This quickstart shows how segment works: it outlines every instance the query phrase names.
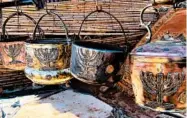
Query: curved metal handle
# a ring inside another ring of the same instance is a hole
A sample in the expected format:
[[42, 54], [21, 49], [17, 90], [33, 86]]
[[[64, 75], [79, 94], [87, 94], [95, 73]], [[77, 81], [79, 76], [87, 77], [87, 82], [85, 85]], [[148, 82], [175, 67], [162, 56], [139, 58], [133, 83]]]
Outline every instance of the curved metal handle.
[[[14, 13], [9, 16], [4, 22], [2, 26], [2, 35], [3, 39], [6, 39], [5, 36], [6, 29], [5, 28], [8, 21], [12, 18], [17, 15], [22, 16], [24, 16], [28, 18], [35, 24], [36, 24], [36, 22], [33, 18], [26, 14], [20, 11], [18, 11]], [[40, 27], [39, 30], [41, 31]]]
[[50, 15], [48, 16], [53, 16], [53, 15], [57, 16], [60, 20], [62, 24], [66, 34], [66, 40], [69, 46], [69, 42], [71, 41], [69, 38], [68, 30], [64, 22], [60, 16], [54, 12], [50, 11], [47, 11], [47, 13], [41, 16], [38, 21], [35, 27], [33, 34], [33, 39], [35, 39], [36, 35], [36, 30], [39, 25], [39, 24], [45, 16]]
[[148, 9], [148, 8], [153, 7], [155, 11], [159, 14], [158, 10], [151, 5], [147, 5], [149, 6], [144, 7], [140, 14], [140, 25], [145, 27], [146, 28], [148, 32], [148, 36], [145, 38], [147, 39], [146, 43], [149, 43], [151, 41], [152, 35], [151, 29], [150, 24], [151, 26], [151, 21], [146, 24], [143, 19], [144, 12]]
[[97, 12], [99, 13], [102, 12], [107, 14], [116, 20], [117, 22], [120, 26], [124, 36], [125, 42], [127, 45], [128, 43], [126, 39], [126, 37], [123, 26], [122, 25], [118, 19], [114, 16], [108, 12], [101, 9], [101, 7], [99, 10], [97, 6], [97, 10], [93, 11], [86, 16], [82, 22], [80, 27], [79, 30], [78, 35], [81, 40], [80, 35], [80, 33], [83, 25], [85, 21], [86, 21], [89, 16]]

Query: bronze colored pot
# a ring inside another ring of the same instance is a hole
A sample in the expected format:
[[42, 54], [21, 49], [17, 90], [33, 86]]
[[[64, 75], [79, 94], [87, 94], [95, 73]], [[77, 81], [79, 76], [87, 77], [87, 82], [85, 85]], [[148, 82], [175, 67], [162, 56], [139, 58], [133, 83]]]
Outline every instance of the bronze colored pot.
[[4, 22], [4, 23], [2, 27], [2, 31], [3, 35], [0, 42], [0, 51], [3, 64], [4, 67], [7, 68], [15, 70], [23, 70], [25, 67], [26, 62], [25, 61], [25, 46], [24, 48], [25, 40], [29, 40], [29, 36], [19, 36], [17, 37], [5, 36], [5, 27], [8, 21], [12, 18], [17, 15], [24, 16], [31, 20], [34, 24], [36, 24], [35, 20], [26, 14], [22, 12], [18, 12], [11, 14]]
[[[124, 59], [124, 58], [127, 53], [127, 48], [125, 49], [109, 45], [96, 43], [89, 41], [75, 41], [77, 42], [73, 42], [72, 47], [71, 57], [70, 70], [72, 75], [77, 79], [83, 82], [90, 84], [102, 84], [106, 82], [110, 79], [114, 79], [116, 75], [120, 68], [120, 63], [125, 60]], [[80, 38], [81, 27], [82, 29], [83, 24], [89, 16], [93, 14], [98, 12], [98, 13], [102, 12], [110, 16], [116, 20], [121, 28], [124, 35], [125, 42], [126, 40], [124, 30], [120, 22], [111, 14], [105, 11], [96, 9], [98, 10], [92, 12], [86, 16], [81, 25], [78, 35]]]
[[[184, 109], [186, 105], [185, 101], [182, 101], [184, 95], [182, 96], [176, 96], [176, 94], [185, 94], [185, 89], [182, 91], [179, 89], [186, 88], [186, 42], [184, 41], [166, 40], [161, 40], [163, 41], [158, 41], [153, 43], [149, 43], [145, 45], [139, 47], [135, 49], [131, 52], [131, 58], [132, 66], [131, 68], [132, 72], [131, 76], [133, 88], [137, 104], [150, 107], [158, 110], [179, 109]], [[177, 100], [181, 99], [181, 101]]]
[[[131, 53], [131, 72], [132, 70], [131, 76], [132, 84], [135, 97], [135, 100], [137, 104], [143, 107], [149, 108], [160, 111], [166, 111], [170, 110], [175, 111], [181, 109], [186, 109], [186, 100], [184, 99], [186, 95], [186, 40], [184, 36], [180, 35], [174, 38], [170, 34], [166, 34], [158, 41], [149, 43], [152, 37], [151, 30], [148, 22], [148, 25], [144, 24], [141, 16], [141, 23], [148, 29], [149, 33], [148, 39], [145, 45], [139, 47], [134, 49]], [[150, 6], [143, 8], [142, 15], [146, 9], [150, 7]]]
[[[70, 53], [71, 50], [70, 41], [68, 37], [68, 31], [63, 21], [60, 16], [55, 13], [51, 11], [41, 16], [41, 17], [38, 21], [33, 34], [34, 40], [30, 41], [27, 41], [25, 45], [26, 49], [26, 56], [27, 64], [25, 70], [26, 77], [33, 81], [34, 83], [47, 85], [60, 84], [64, 83], [71, 79], [72, 77], [69, 73], [68, 75], [67, 68], [69, 67]], [[62, 23], [64, 28], [66, 32], [66, 38], [43, 38], [39, 40], [35, 38], [36, 30], [37, 27], [40, 22], [46, 15], [50, 15], [50, 16], [54, 15], [58, 17]]]

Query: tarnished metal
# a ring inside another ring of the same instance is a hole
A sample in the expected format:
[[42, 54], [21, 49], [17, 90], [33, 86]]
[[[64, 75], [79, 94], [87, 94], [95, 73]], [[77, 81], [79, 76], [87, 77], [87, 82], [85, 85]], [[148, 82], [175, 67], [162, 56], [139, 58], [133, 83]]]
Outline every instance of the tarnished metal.
[[[138, 105], [144, 106], [148, 106], [149, 108], [161, 111], [167, 111], [168, 109], [174, 111], [181, 109], [186, 109], [186, 101], [182, 100], [184, 95], [182, 94], [186, 89], [186, 39], [183, 34], [179, 34], [175, 35], [167, 31], [167, 27], [165, 33], [162, 33], [160, 37], [157, 41], [151, 43], [152, 37], [150, 25], [150, 21], [148, 24], [142, 23], [147, 29], [149, 33], [149, 37], [147, 37], [147, 40], [144, 45], [140, 46], [136, 48], [131, 51], [131, 78], [133, 89], [135, 96], [135, 100]], [[141, 15], [140, 21], [143, 22], [142, 18], [143, 14], [147, 8], [151, 7], [153, 6], [147, 6], [142, 10]], [[171, 26], [173, 30], [174, 27]]]
[[146, 28], [148, 32], [148, 36], [146, 37], [147, 39], [146, 43], [149, 43], [151, 39], [152, 35], [151, 30], [150, 24], [151, 26], [151, 22], [145, 23], [143, 19], [143, 16], [146, 10], [150, 8], [151, 8], [155, 9], [153, 10], [156, 11], [157, 14], [159, 14], [158, 10], [155, 8], [154, 8], [152, 4], [150, 5], [146, 5], [148, 6], [144, 7], [140, 14], [140, 25]]
[[169, 73], [166, 75], [165, 75], [162, 73], [158, 73], [155, 75], [151, 72], [140, 72], [140, 78], [143, 84], [144, 89], [150, 94], [155, 95], [156, 95], [156, 101], [152, 101], [145, 104], [154, 108], [160, 107], [162, 108], [169, 109], [174, 108], [174, 105], [169, 103], [163, 103], [163, 97], [165, 96], [169, 96], [177, 92], [177, 91], [181, 85], [185, 77], [185, 75], [182, 71], [182, 73]]
[[[27, 77], [35, 83], [40, 84], [48, 85], [65, 83], [73, 77], [67, 72], [70, 72], [66, 69], [69, 67], [70, 61], [70, 55], [71, 51], [70, 40], [68, 36], [68, 31], [62, 19], [59, 15], [54, 12], [50, 11], [47, 10], [47, 13], [41, 16], [36, 25], [33, 34], [33, 41], [27, 41], [26, 44], [26, 52], [27, 66], [25, 69], [25, 73]], [[60, 20], [62, 24], [62, 26], [65, 30], [66, 34], [66, 38], [44, 38], [44, 36], [42, 36], [36, 37], [36, 30], [39, 25], [39, 24], [43, 18], [48, 15], [51, 16], [57, 16]]]
[[[99, 46], [93, 46], [95, 45], [99, 45], [96, 43], [81, 42], [77, 43], [74, 43], [72, 46], [72, 50], [71, 63], [70, 69], [72, 73], [72, 75], [73, 75], [78, 79], [84, 82], [92, 84], [102, 83], [107, 81], [107, 79], [108, 79], [116, 74], [119, 69], [120, 64], [119, 66], [120, 61], [124, 58], [123, 51], [118, 49], [118, 50], [114, 48], [106, 48], [106, 45], [99, 44], [101, 45]], [[87, 45], [93, 48], [84, 47], [82, 47]], [[103, 47], [105, 47], [104, 50], [103, 49], [102, 51]], [[101, 49], [96, 49], [99, 48]]]
[[[32, 23], [36, 24], [36, 22], [33, 18], [26, 14], [21, 11], [17, 11], [9, 16], [4, 22], [2, 26], [2, 35], [0, 43], [0, 53], [1, 51], [3, 65], [7, 68], [9, 68], [15, 70], [23, 70], [25, 67], [25, 54], [24, 41], [29, 39], [29, 36], [21, 36], [13, 38], [11, 38], [7, 35], [5, 34], [6, 30], [6, 28], [5, 30], [6, 25], [10, 19], [17, 15], [20, 16], [24, 16], [28, 18], [28, 19], [32, 21]], [[40, 29], [39, 31], [41, 31]]]
[[114, 47], [110, 45], [103, 44], [85, 41], [77, 41], [72, 44], [71, 62], [70, 66], [70, 70], [73, 76], [77, 79], [86, 83], [91, 84], [100, 84], [106, 82], [109, 78], [113, 78], [119, 70], [120, 66], [120, 63], [124, 58], [127, 52], [128, 46], [127, 48], [128, 42], [127, 44], [125, 33], [123, 28], [121, 24], [117, 18], [108, 12], [105, 11], [100, 8], [102, 7], [97, 7], [97, 9], [86, 16], [82, 22], [78, 33], [80, 40], [86, 39], [86, 38], [90, 39], [90, 37], [86, 37], [82, 38], [80, 35], [81, 30], [84, 23], [88, 18], [90, 16], [94, 14], [95, 13], [104, 13], [112, 17], [119, 25], [120, 26], [123, 33], [124, 39], [126, 43], [126, 45], [123, 49], [121, 48]]
[[21, 63], [23, 63], [21, 61], [17, 60], [16, 59], [16, 58], [21, 52], [22, 47], [23, 49], [23, 45], [19, 44], [15, 44], [11, 45], [8, 46], [6, 44], [3, 48], [4, 52], [10, 57], [11, 57], [12, 61], [8, 63], [12, 64]]
[[34, 54], [38, 60], [39, 60], [42, 65], [43, 65], [45, 66], [40, 69], [42, 70], [53, 70], [56, 68], [52, 67], [58, 58], [59, 52], [58, 48], [50, 48], [52, 49], [44, 48], [39, 48], [34, 50]]

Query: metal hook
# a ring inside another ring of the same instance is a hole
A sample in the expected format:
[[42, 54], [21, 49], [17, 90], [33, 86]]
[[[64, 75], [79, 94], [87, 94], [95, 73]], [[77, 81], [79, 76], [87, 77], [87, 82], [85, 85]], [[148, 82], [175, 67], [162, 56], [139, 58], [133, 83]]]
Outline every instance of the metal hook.
[[19, 0], [15, 0], [15, 4], [17, 12], [18, 13], [22, 13], [22, 10], [19, 5]]
[[48, 10], [48, 7], [47, 0], [45, 0], [45, 9], [47, 14], [50, 14], [50, 10]]
[[148, 36], [145, 38], [147, 39], [146, 43], [149, 43], [151, 41], [152, 35], [151, 29], [150, 24], [151, 26], [151, 21], [146, 24], [143, 19], [144, 12], [148, 9], [148, 8], [153, 7], [155, 11], [159, 14], [158, 10], [151, 5], [153, 4], [149, 5], [143, 8], [143, 9], [140, 14], [140, 25], [145, 27], [146, 28], [148, 32]]
[[100, 5], [98, 5], [98, 0], [96, 0], [96, 10], [98, 11], [102, 11], [102, 6]]

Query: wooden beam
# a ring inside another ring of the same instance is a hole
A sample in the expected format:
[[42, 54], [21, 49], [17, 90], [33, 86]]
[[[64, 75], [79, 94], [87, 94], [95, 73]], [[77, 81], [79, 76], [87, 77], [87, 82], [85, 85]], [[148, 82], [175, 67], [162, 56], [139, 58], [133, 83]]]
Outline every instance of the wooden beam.
[[[9, 7], [16, 6], [16, 5], [15, 1], [11, 1], [9, 2], [0, 2], [0, 8]], [[28, 2], [24, 3], [20, 2], [18, 3], [20, 6], [25, 5], [32, 5], [34, 3], [30, 2]]]

